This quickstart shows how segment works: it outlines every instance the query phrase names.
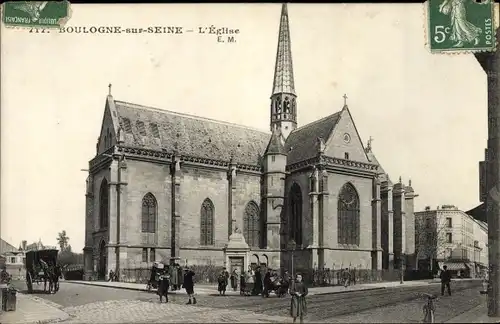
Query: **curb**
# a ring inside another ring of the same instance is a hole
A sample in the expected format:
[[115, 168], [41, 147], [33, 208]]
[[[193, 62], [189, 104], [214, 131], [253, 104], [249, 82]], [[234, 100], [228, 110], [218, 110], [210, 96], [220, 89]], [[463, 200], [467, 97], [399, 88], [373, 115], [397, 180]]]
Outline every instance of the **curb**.
[[[141, 288], [118, 286], [113, 286], [97, 283], [91, 283], [75, 281], [64, 281], [67, 283], [80, 285], [84, 285], [97, 287], [101, 287], [115, 289], [129, 290], [136, 291], [148, 292], [154, 293], [158, 290], [152, 289], [149, 291], [145, 288]], [[173, 291], [169, 290], [169, 294], [178, 294], [183, 293], [185, 292], [179, 290]], [[210, 291], [206, 294], [208, 295], [217, 293], [216, 289], [215, 291]], [[202, 288], [200, 288], [202, 292], [207, 291]], [[196, 286], [195, 289], [196, 291]]]
[[386, 287], [375, 287], [371, 288], [360, 289], [350, 290], [345, 290], [330, 292], [321, 292], [308, 294], [311, 296], [326, 295], [341, 294], [353, 292], [362, 292], [366, 291], [383, 290], [388, 288]]
[[[22, 294], [24, 299], [25, 298], [32, 300], [32, 301], [40, 304], [44, 304], [45, 306], [50, 307], [57, 309], [62, 313], [65, 313], [57, 317], [52, 318], [43, 320], [38, 320], [27, 322], [23, 322], [23, 324], [45, 324], [62, 322], [68, 320], [70, 317], [70, 315], [62, 310], [62, 306], [40, 297], [34, 296], [28, 295], [30, 294], [19, 293], [21, 296]], [[6, 322], [6, 323], [10, 323], [12, 322]], [[12, 324], [15, 323], [13, 321]]]
[[[138, 291], [148, 292], [147, 288], [140, 288], [112, 286], [96, 283], [98, 284], [84, 282], [72, 281], [66, 281], [66, 283], [83, 285], [110, 288], [127, 290]], [[363, 291], [370, 291], [387, 289], [387, 287], [372, 287], [368, 288], [351, 290], [343, 290], [331, 292], [320, 292], [308, 294], [311, 296], [322, 295], [342, 294], [345, 293]], [[205, 295], [217, 294], [217, 291], [212, 292], [210, 291]], [[182, 293], [178, 291], [173, 291], [168, 294], [177, 294]], [[151, 292], [155, 292], [157, 290], [152, 288]], [[227, 297], [231, 295], [226, 294]], [[233, 294], [236, 295], [240, 294]]]

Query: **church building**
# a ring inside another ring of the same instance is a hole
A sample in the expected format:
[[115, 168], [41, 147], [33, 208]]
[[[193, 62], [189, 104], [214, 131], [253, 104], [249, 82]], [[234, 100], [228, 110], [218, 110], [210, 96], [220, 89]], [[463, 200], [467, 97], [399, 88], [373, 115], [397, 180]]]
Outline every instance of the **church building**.
[[294, 79], [287, 4], [282, 4], [273, 87], [270, 99], [270, 132], [265, 132], [234, 124], [115, 100], [110, 92], [106, 99], [102, 125], [95, 156], [89, 163], [86, 195], [85, 256], [85, 270], [87, 275], [93, 272], [103, 277], [111, 270], [148, 267], [152, 261], [180, 260], [180, 263], [226, 265], [230, 271], [235, 268], [245, 269], [250, 265], [264, 265], [274, 268], [289, 268], [292, 256], [296, 269], [355, 267], [365, 269], [392, 269], [415, 250], [414, 201], [415, 194], [410, 184], [392, 183], [372, 152], [371, 141], [364, 147], [346, 103], [338, 112], [306, 125], [300, 125], [297, 118], [298, 106]]

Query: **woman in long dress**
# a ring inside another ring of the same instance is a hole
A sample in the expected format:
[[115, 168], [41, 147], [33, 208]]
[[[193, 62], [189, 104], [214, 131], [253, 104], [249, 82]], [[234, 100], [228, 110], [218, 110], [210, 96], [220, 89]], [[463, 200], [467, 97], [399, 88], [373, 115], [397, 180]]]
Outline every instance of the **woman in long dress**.
[[302, 281], [302, 275], [297, 273], [295, 281], [291, 284], [290, 291], [291, 299], [290, 314], [293, 319], [293, 323], [295, 323], [297, 318], [299, 318], [301, 324], [303, 323], [303, 319], [307, 314], [307, 306], [306, 297], [308, 293], [308, 289]]
[[453, 47], [463, 47], [465, 42], [469, 43], [474, 42], [474, 46], [479, 44], [479, 36], [482, 32], [482, 29], [476, 26], [467, 20], [466, 13], [466, 8], [464, 2], [467, 0], [444, 0], [441, 4], [439, 8], [440, 12], [446, 15], [450, 15], [451, 23], [451, 29], [452, 29], [450, 37], [451, 41], [457, 42]]

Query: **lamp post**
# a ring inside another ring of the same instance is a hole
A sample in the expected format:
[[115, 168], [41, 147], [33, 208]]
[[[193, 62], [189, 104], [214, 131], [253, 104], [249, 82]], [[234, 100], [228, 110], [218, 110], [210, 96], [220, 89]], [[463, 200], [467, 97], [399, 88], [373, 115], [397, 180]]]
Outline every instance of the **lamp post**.
[[289, 242], [289, 248], [291, 251], [291, 268], [292, 278], [295, 278], [294, 269], [294, 252], [296, 248], [296, 243], [292, 238]]
[[405, 258], [405, 254], [403, 253], [400, 258], [400, 284], [403, 284], [404, 282], [404, 272], [405, 266], [404, 262]]

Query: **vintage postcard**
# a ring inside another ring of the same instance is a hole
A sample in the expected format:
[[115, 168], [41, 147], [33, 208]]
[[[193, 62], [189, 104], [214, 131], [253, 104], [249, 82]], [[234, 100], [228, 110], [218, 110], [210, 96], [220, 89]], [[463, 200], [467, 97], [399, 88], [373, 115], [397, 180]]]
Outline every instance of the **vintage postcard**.
[[76, 4], [66, 1], [8, 1], [1, 4], [1, 166], [0, 323], [129, 323], [220, 322], [259, 323], [270, 322], [389, 323], [494, 321], [499, 315], [500, 241], [497, 236], [500, 216], [499, 115], [498, 5], [489, 0], [430, 0], [424, 3], [332, 3]]

